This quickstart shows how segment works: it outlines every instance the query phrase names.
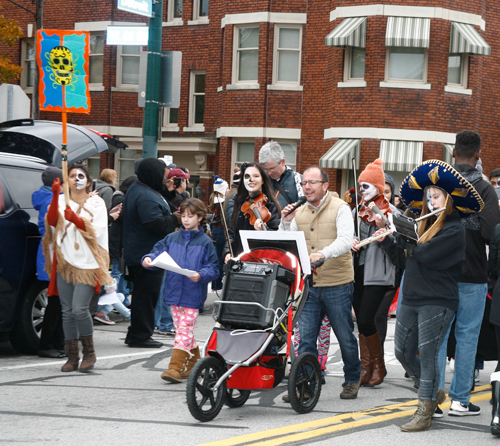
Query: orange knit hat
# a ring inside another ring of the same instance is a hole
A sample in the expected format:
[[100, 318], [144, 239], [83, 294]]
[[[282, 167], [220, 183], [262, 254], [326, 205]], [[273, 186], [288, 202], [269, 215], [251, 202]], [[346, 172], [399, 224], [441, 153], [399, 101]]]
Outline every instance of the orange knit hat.
[[381, 166], [384, 162], [379, 158], [372, 163], [368, 164], [363, 172], [359, 176], [358, 183], [364, 182], [372, 184], [378, 189], [380, 194], [383, 194], [385, 187], [385, 179], [384, 172]]

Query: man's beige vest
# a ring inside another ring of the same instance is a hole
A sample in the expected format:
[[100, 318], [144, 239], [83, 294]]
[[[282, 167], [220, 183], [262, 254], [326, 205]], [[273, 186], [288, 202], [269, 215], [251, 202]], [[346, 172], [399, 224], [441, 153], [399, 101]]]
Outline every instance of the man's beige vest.
[[[337, 237], [336, 219], [340, 206], [346, 204], [343, 200], [333, 197], [330, 192], [318, 211], [309, 205], [298, 208], [295, 218], [299, 230], [304, 232], [307, 244], [309, 254], [315, 253], [334, 242]], [[317, 269], [318, 274], [313, 276], [313, 285], [318, 287], [333, 286], [345, 284], [354, 280], [354, 273], [351, 253], [350, 251], [337, 258], [327, 259], [323, 265]]]

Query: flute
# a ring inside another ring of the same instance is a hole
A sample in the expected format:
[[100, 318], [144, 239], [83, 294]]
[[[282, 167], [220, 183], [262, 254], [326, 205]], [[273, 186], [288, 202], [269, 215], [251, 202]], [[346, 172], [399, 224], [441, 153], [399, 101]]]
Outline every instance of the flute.
[[388, 235], [393, 233], [393, 230], [387, 230], [387, 231], [377, 235], [369, 237], [361, 241], [360, 242], [356, 247], [356, 248], [360, 248], [375, 241]]

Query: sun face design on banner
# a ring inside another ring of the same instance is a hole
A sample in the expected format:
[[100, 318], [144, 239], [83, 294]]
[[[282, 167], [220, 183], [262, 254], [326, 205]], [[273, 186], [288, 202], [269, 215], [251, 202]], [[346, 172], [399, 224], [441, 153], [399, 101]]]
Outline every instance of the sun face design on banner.
[[40, 79], [39, 86], [40, 110], [79, 113], [90, 113], [90, 99], [88, 83], [89, 61], [89, 32], [80, 31], [43, 30], [37, 31], [37, 55]]

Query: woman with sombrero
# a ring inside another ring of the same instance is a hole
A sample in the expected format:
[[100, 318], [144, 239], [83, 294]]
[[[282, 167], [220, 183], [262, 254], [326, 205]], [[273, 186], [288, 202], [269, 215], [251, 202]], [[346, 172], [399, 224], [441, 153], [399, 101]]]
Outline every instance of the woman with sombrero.
[[400, 427], [402, 431], [415, 432], [430, 429], [432, 417], [438, 404], [445, 401], [445, 393], [439, 386], [438, 353], [449, 326], [457, 310], [459, 301], [458, 282], [465, 257], [465, 229], [460, 219], [483, 210], [484, 204], [474, 187], [452, 167], [443, 161], [429, 160], [414, 169], [403, 182], [400, 192], [404, 204], [421, 217], [436, 212], [435, 214], [418, 222], [418, 242], [414, 243], [396, 232], [380, 240], [382, 246], [396, 265], [406, 269], [402, 293], [403, 297], [397, 317], [395, 337], [395, 355], [420, 390], [418, 407], [409, 422]]

